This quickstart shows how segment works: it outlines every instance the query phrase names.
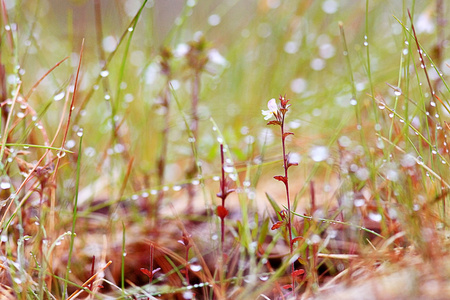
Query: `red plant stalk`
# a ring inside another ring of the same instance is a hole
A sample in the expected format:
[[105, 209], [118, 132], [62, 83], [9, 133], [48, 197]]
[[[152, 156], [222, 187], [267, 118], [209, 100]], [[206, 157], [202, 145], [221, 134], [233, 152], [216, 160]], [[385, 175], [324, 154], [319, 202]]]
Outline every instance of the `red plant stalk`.
[[229, 183], [225, 176], [225, 168], [224, 170], [225, 164], [224, 155], [223, 144], [220, 144], [221, 160], [221, 174], [220, 187], [220, 191], [217, 195], [222, 201], [221, 205], [217, 207], [217, 214], [221, 220], [221, 252], [223, 257], [224, 247], [225, 224], [224, 222], [225, 218], [228, 214], [228, 210], [225, 207], [225, 201], [227, 197], [230, 193], [235, 190], [229, 188]]
[[[263, 111], [263, 115], [265, 115], [265, 119], [268, 119], [273, 116], [275, 117], [275, 120], [270, 121], [266, 124], [271, 125], [276, 125], [280, 126], [282, 139], [282, 152], [283, 158], [284, 176], [274, 176], [275, 179], [284, 183], [285, 187], [287, 203], [288, 212], [287, 213], [287, 225], [289, 236], [289, 246], [291, 257], [293, 253], [293, 239], [292, 234], [291, 211], [291, 206], [289, 189], [288, 172], [289, 167], [298, 164], [293, 162], [289, 162], [289, 156], [286, 152], [286, 138], [294, 133], [285, 131], [284, 124], [285, 126], [285, 117], [290, 105], [288, 104], [289, 100], [284, 97], [280, 96], [279, 100], [281, 103], [279, 108], [277, 105], [275, 99], [271, 99], [268, 104], [269, 110], [267, 111]], [[292, 286], [292, 290], [296, 289], [295, 288], [294, 262], [291, 265]]]

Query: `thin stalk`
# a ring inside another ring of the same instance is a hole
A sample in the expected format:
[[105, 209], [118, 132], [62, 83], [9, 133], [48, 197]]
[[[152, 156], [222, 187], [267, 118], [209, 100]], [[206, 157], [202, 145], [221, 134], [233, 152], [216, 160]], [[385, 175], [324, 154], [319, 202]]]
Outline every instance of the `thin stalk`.
[[74, 204], [72, 218], [72, 225], [70, 243], [69, 248], [69, 252], [67, 265], [63, 293], [64, 297], [68, 296], [67, 295], [67, 287], [68, 281], [71, 265], [71, 261], [73, 250], [75, 235], [75, 227], [77, 218], [78, 198], [80, 178], [81, 161], [82, 155], [82, 142], [83, 136], [80, 137], [77, 164], [77, 171], [76, 184]]
[[[222, 195], [226, 194], [225, 193], [225, 176], [224, 163], [224, 159], [223, 144], [220, 145], [221, 159], [221, 177], [222, 175], [221, 187]], [[226, 218], [221, 218], [221, 252], [223, 257], [224, 247], [224, 238], [225, 226], [224, 219]], [[225, 198], [226, 197], [222, 196], [222, 207], [225, 207]]]
[[122, 221], [123, 232], [122, 230], [122, 244], [121, 271], [121, 286], [122, 298], [125, 298], [125, 260], [126, 252], [125, 248], [126, 242], [126, 230], [125, 225]]
[[[285, 186], [287, 203], [288, 215], [288, 221], [287, 225], [289, 234], [289, 244], [290, 254], [292, 257], [293, 251], [292, 235], [291, 212], [291, 207], [289, 189], [289, 184], [287, 179], [288, 177], [288, 168], [287, 164], [288, 160], [286, 154], [286, 150], [285, 139], [286, 137], [284, 127], [285, 120], [285, 116], [284, 113], [281, 120], [281, 124], [282, 146], [283, 160], [284, 172], [284, 176], [286, 179], [285, 183], [284, 181]], [[292, 277], [292, 289], [294, 292], [295, 288], [295, 281], [293, 275]], [[291, 275], [294, 271], [294, 263], [292, 263], [291, 266]]]

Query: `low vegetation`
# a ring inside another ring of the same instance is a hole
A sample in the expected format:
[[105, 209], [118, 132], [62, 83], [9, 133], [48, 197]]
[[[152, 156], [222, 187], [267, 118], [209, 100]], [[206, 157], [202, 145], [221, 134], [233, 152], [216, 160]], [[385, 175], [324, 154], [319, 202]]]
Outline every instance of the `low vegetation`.
[[2, 24], [0, 67], [1, 128], [0, 133], [0, 296], [4, 299], [362, 299], [449, 299], [450, 262], [448, 232], [449, 175], [450, 89], [446, 82], [450, 73], [446, 20], [448, 9], [441, 0], [421, 4], [414, 1], [282, 1], [273, 0], [245, 1], [20, 1], [1, 0]]

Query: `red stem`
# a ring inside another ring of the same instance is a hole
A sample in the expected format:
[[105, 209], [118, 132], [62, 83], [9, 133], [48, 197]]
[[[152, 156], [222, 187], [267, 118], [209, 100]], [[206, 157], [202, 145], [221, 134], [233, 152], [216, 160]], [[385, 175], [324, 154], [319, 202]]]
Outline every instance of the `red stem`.
[[[224, 209], [225, 205], [225, 199], [226, 195], [225, 186], [226, 181], [225, 180], [224, 161], [224, 157], [223, 144], [220, 144], [221, 160], [221, 171], [222, 179], [220, 183], [221, 187], [221, 192], [222, 206]], [[221, 217], [221, 249], [222, 255], [223, 257], [224, 247], [224, 236], [225, 230], [224, 217]]]
[[[284, 181], [286, 192], [287, 203], [288, 211], [288, 222], [287, 227], [288, 225], [289, 239], [290, 253], [292, 257], [293, 251], [292, 237], [291, 214], [291, 209], [289, 189], [288, 178], [288, 162], [286, 154], [286, 150], [285, 141], [286, 135], [285, 137], [284, 132], [285, 115], [283, 112], [281, 120], [281, 124], [282, 146], [283, 157], [284, 169], [285, 183]], [[294, 291], [295, 287], [295, 283], [293, 275], [292, 277], [292, 291]], [[292, 263], [291, 266], [291, 274], [293, 274], [294, 270], [294, 263]]]

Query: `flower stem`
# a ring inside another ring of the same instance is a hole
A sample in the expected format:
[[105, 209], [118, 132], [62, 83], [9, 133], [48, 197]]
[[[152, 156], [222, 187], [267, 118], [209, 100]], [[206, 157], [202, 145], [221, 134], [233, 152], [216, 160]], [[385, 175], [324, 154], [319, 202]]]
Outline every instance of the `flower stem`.
[[[282, 147], [283, 156], [284, 176], [286, 179], [285, 183], [284, 181], [286, 192], [287, 205], [288, 211], [288, 222], [287, 224], [289, 236], [289, 244], [290, 254], [292, 257], [293, 251], [292, 235], [291, 212], [291, 207], [289, 190], [288, 175], [288, 158], [286, 155], [286, 148], [285, 141], [286, 137], [284, 129], [285, 118], [285, 114], [282, 114], [281, 123]], [[292, 289], [294, 292], [295, 286], [294, 276], [292, 275]], [[294, 263], [292, 263], [291, 266], [291, 275], [294, 271]]]

